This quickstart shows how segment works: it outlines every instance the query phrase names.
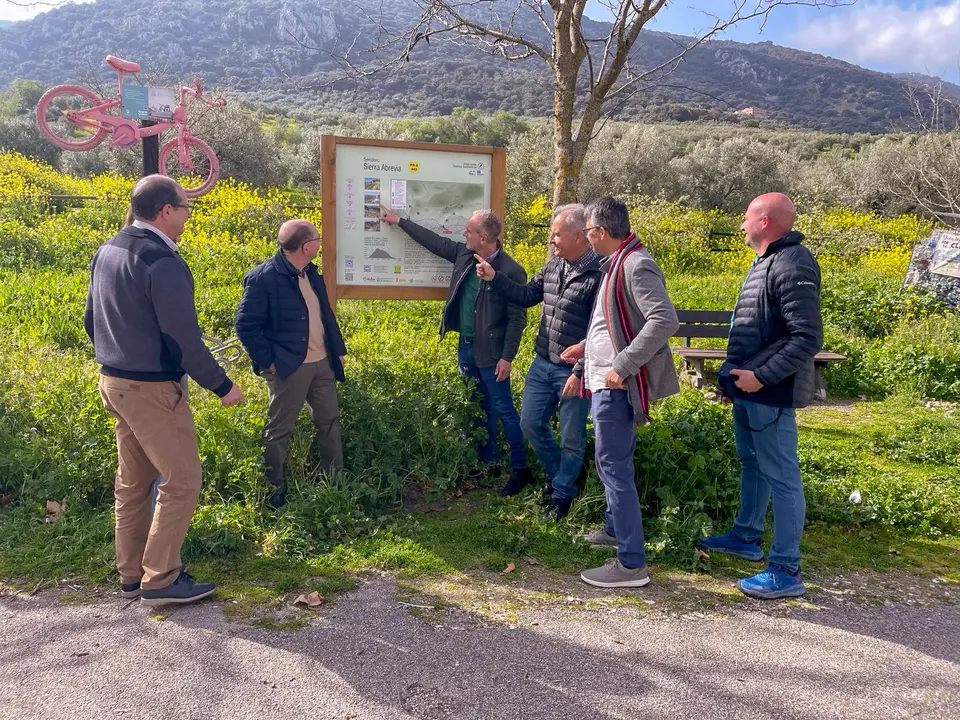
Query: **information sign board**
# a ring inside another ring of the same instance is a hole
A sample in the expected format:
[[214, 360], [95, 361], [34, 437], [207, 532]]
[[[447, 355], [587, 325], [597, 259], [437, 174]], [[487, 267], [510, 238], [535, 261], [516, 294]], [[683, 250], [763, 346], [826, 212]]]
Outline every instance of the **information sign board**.
[[506, 149], [500, 148], [323, 136], [322, 143], [323, 272], [332, 303], [338, 298], [444, 299], [451, 275], [453, 265], [425, 250], [398, 227], [381, 222], [381, 205], [447, 238], [462, 242], [467, 220], [475, 210], [490, 209], [503, 217]]

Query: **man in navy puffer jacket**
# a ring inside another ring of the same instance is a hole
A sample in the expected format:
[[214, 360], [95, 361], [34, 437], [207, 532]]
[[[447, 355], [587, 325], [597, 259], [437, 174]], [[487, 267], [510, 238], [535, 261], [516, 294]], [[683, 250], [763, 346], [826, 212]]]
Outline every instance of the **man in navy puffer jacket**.
[[306, 401], [316, 430], [315, 444], [324, 472], [333, 472], [343, 467], [336, 380], [345, 380], [342, 358], [346, 353], [344, 342], [326, 292], [323, 280], [312, 261], [319, 252], [321, 239], [317, 228], [307, 220], [289, 220], [281, 226], [278, 236], [279, 249], [274, 256], [249, 272], [244, 279], [244, 291], [235, 318], [236, 334], [251, 358], [254, 371], [264, 378], [268, 387], [268, 418], [264, 431], [266, 475], [274, 490], [267, 503], [275, 509], [285, 504], [286, 484], [284, 469], [288, 442], [294, 431], [298, 415]]
[[720, 371], [721, 389], [733, 403], [735, 440], [742, 467], [740, 509], [732, 530], [723, 535], [706, 538], [701, 544], [706, 550], [729, 553], [753, 561], [763, 560], [762, 542], [766, 512], [772, 496], [774, 524], [768, 569], [739, 582], [740, 589], [749, 596], [763, 598], [798, 596], [806, 591], [799, 573], [800, 541], [804, 525], [805, 503], [797, 453], [798, 440], [795, 409], [810, 404], [814, 394], [814, 357], [822, 345], [819, 267], [811, 252], [801, 244], [804, 235], [792, 230], [797, 213], [791, 199], [779, 192], [756, 197], [748, 207], [742, 227], [747, 245], [757, 254], [739, 295], [730, 329], [726, 361]]

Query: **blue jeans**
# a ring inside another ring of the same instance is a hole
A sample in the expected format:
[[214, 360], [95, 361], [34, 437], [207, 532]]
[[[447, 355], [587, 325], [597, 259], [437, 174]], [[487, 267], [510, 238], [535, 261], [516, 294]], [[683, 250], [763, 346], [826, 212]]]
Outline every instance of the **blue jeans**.
[[763, 538], [765, 518], [772, 494], [774, 519], [773, 538], [768, 562], [796, 571], [800, 566], [800, 542], [804, 526], [805, 502], [797, 454], [798, 434], [794, 408], [774, 408], [737, 397], [734, 401], [733, 414], [736, 445], [742, 467], [740, 509], [734, 525], [734, 533], [747, 543]]
[[635, 469], [633, 457], [637, 436], [634, 413], [625, 390], [603, 389], [592, 393], [592, 408], [596, 447], [596, 464], [599, 476], [605, 487], [607, 504], [606, 519], [606, 532], [617, 539], [618, 547], [617, 555], [621, 564], [629, 568], [638, 568], [646, 566], [641, 510], [635, 478]]
[[[582, 466], [586, 442], [586, 421], [590, 408], [589, 398], [563, 397], [562, 392], [566, 382], [572, 373], [572, 367], [555, 365], [537, 354], [525, 378], [520, 424], [524, 434], [529, 441], [542, 464], [547, 481], [554, 488], [554, 498], [574, 499], [577, 493], [576, 479]], [[551, 420], [559, 405], [559, 413], [561, 442], [559, 446], [551, 424]]]
[[475, 380], [475, 393], [485, 417], [487, 429], [487, 440], [480, 450], [480, 458], [483, 463], [496, 463], [498, 458], [497, 433], [497, 419], [502, 423], [506, 439], [510, 448], [510, 457], [511, 469], [527, 468], [525, 441], [521, 428], [519, 414], [514, 406], [509, 377], [502, 382], [497, 382], [495, 375], [495, 367], [479, 368], [475, 362], [473, 344], [461, 338], [458, 347], [458, 363], [461, 374]]

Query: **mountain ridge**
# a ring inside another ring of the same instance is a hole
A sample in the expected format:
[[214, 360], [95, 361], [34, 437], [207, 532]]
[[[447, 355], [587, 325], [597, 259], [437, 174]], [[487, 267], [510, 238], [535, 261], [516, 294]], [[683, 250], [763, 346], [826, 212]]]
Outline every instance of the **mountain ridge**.
[[[21, 76], [49, 83], [110, 81], [111, 73], [102, 60], [107, 53], [138, 61], [148, 75], [166, 75], [164, 82], [183, 81], [198, 73], [208, 86], [219, 86], [241, 99], [268, 109], [306, 114], [353, 112], [374, 115], [446, 115], [456, 106], [473, 107], [484, 112], [504, 110], [520, 115], [545, 116], [552, 114], [552, 84], [547, 65], [535, 59], [515, 63], [495, 58], [467, 45], [441, 41], [419, 44], [398, 73], [363, 81], [345, 79], [332, 54], [337, 43], [376, 32], [369, 18], [334, 0], [99, 0], [93, 4], [67, 5], [0, 29], [0, 86]], [[909, 87], [926, 82], [919, 76], [900, 77], [866, 69], [828, 57], [763, 42], [753, 43], [713, 40], [690, 52], [676, 68], [659, 76], [615, 110], [616, 118], [627, 120], [767, 120], [805, 128], [842, 132], [885, 132], [911, 128], [913, 108], [908, 98]], [[644, 30], [631, 55], [632, 66], [652, 68], [674, 55], [678, 36]], [[387, 0], [389, 22], [400, 26], [414, 22], [418, 8], [408, 0]], [[607, 24], [585, 18], [584, 30], [601, 34]], [[524, 29], [531, 38], [546, 31], [531, 22]], [[753, 117], [744, 116], [744, 108], [753, 108]]]

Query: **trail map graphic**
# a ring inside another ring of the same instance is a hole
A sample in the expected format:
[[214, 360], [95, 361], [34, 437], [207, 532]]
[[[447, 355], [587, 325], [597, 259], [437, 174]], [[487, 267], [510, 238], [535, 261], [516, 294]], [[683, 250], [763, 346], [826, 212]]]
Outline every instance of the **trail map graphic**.
[[480, 184], [424, 181], [393, 181], [406, 183], [407, 209], [397, 209], [400, 214], [439, 234], [459, 238], [466, 227], [466, 222], [474, 211], [481, 208], [484, 200], [484, 186]]

